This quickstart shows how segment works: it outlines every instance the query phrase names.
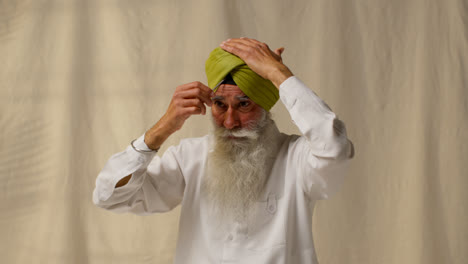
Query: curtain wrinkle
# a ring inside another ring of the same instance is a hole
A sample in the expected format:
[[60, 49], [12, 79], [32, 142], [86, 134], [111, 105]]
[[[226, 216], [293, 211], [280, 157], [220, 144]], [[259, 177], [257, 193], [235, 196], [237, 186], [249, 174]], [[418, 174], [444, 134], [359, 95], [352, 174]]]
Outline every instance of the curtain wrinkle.
[[[468, 177], [468, 122], [468, 0], [437, 1], [318, 0], [290, 2], [278, 0], [127, 1], [123, 0], [0, 0], [0, 243], [1, 263], [100, 263], [172, 263], [176, 244], [180, 207], [169, 213], [142, 217], [126, 214], [114, 214], [95, 207], [91, 200], [96, 176], [111, 155], [122, 150], [163, 116], [176, 86], [193, 81], [205, 82], [204, 65], [209, 53], [224, 39], [243, 36], [256, 38], [273, 48], [285, 46], [284, 60], [291, 70], [327, 103], [346, 124], [347, 133], [357, 149], [344, 187], [334, 198], [316, 204], [313, 222], [314, 239], [320, 263], [378, 264], [411, 264], [468, 263]], [[160, 154], [183, 138], [204, 135], [210, 131], [211, 122], [208, 116], [194, 116], [163, 145]], [[279, 103], [271, 110], [280, 130], [286, 133], [298, 133], [285, 108]]]
[[93, 89], [97, 89], [95, 82], [96, 69], [95, 65], [96, 31], [94, 25], [99, 6], [91, 4], [91, 0], [74, 0], [70, 3], [76, 11], [72, 19], [73, 41], [71, 59], [71, 72], [68, 95], [67, 128], [68, 136], [64, 145], [69, 146], [71, 151], [68, 157], [68, 164], [69, 172], [65, 176], [67, 180], [65, 198], [65, 229], [62, 234], [65, 244], [60, 248], [65, 254], [62, 260], [68, 263], [90, 263], [89, 249], [87, 226], [91, 224], [87, 212], [87, 205], [90, 199], [86, 199], [90, 190], [89, 185], [93, 184], [92, 180], [83, 176], [92, 172], [87, 168], [96, 166], [95, 161], [95, 150], [91, 140], [93, 133], [92, 121], [95, 114], [93, 102]]

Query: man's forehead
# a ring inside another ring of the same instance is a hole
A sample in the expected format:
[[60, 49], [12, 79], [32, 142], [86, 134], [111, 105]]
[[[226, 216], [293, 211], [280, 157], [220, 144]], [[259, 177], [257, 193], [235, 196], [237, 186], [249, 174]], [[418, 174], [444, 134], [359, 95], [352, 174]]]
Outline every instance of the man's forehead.
[[224, 97], [231, 96], [240, 97], [244, 97], [248, 98], [245, 94], [238, 86], [229, 84], [221, 84], [215, 93], [215, 97], [219, 96]]

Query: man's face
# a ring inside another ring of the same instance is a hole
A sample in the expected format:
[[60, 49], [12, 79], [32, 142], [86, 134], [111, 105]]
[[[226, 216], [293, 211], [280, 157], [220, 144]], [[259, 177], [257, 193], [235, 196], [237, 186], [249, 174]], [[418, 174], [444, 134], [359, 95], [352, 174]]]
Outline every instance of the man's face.
[[212, 99], [213, 103], [211, 110], [213, 118], [217, 126], [226, 128], [230, 130], [235, 129], [248, 129], [254, 127], [257, 123], [262, 114], [262, 108], [251, 100], [242, 92], [238, 86], [227, 84], [221, 84]]

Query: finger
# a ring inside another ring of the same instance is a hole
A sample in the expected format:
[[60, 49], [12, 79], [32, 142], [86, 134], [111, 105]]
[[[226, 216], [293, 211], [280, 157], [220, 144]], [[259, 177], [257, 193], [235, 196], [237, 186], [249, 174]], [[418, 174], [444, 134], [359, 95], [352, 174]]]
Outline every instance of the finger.
[[201, 82], [197, 81], [195, 82], [194, 82], [196, 87], [198, 87], [204, 91], [205, 92], [210, 93], [212, 92], [211, 88]]
[[181, 104], [184, 108], [196, 106], [196, 107], [200, 108], [203, 115], [206, 113], [206, 108], [204, 104], [201, 100], [197, 99], [184, 99]]
[[200, 82], [195, 82], [195, 88], [196, 88], [200, 89], [200, 93], [199, 97], [208, 105], [211, 106], [212, 103], [211, 98], [214, 94], [213, 90], [211, 88]]
[[230, 39], [228, 40], [239, 41], [244, 41], [252, 43], [253, 45], [262, 44], [263, 44], [263, 43], [257, 40], [252, 38], [242, 37], [238, 39], [232, 38], [234, 39]]
[[197, 98], [192, 98], [188, 99], [184, 99], [180, 101], [180, 105], [183, 107], [185, 107], [196, 106], [201, 108], [202, 105], [203, 107], [203, 102]]
[[260, 43], [259, 42], [253, 39], [245, 38], [246, 37], [242, 37], [238, 39], [235, 38], [224, 41], [224, 43], [238, 43], [253, 47]]
[[199, 88], [193, 88], [191, 89], [179, 92], [178, 95], [181, 98], [188, 99], [197, 98], [202, 101], [206, 104], [210, 106], [212, 105], [211, 96], [212, 92], [210, 88], [209, 91], [203, 90]]
[[284, 51], [284, 47], [283, 47], [276, 49], [274, 52], [274, 53], [277, 57], [277, 58], [281, 63], [282, 61], [282, 54]]
[[199, 83], [201, 84], [197, 86], [193, 89], [199, 91], [199, 92], [196, 96], [206, 104], [209, 106], [213, 105], [212, 104], [211, 98], [214, 94], [212, 90], [207, 86], [203, 84]]
[[243, 38], [239, 39], [234, 39], [231, 41], [236, 42], [241, 42], [247, 45], [254, 47], [259, 47], [263, 49], [269, 49], [268, 45], [267, 44], [262, 42], [255, 39]]
[[284, 51], [284, 47], [280, 47], [282, 48], [279, 48], [274, 51], [275, 53], [276, 54], [281, 57], [281, 56]]
[[262, 45], [266, 45], [266, 44], [259, 41], [255, 39], [246, 38], [244, 39], [250, 43], [255, 46]]
[[184, 114], [187, 115], [187, 118], [192, 115], [195, 115], [202, 114], [202, 110], [199, 107], [195, 106], [191, 106], [193, 107], [188, 107], [184, 109]]
[[[271, 51], [268, 45], [259, 41], [252, 39], [233, 39], [223, 43], [228, 46], [230, 45], [234, 45], [239, 48], [244, 50], [245, 53], [252, 52], [257, 52], [260, 54], [265, 55], [269, 55], [274, 52], [272, 51]], [[241, 45], [242, 46], [237, 46], [237, 45]]]
[[[193, 82], [189, 83], [179, 86], [177, 91], [175, 92], [180, 95], [184, 98], [197, 96], [201, 96], [204, 101], [206, 101], [206, 103], [210, 105], [211, 103], [211, 99], [210, 99], [213, 94], [213, 91], [209, 87], [198, 81]], [[188, 93], [185, 92], [190, 91], [193, 90], [192, 92]]]
[[194, 82], [187, 83], [179, 86], [175, 89], [180, 91], [185, 90], [187, 90], [192, 88], [196, 88], [197, 87], [207, 92], [212, 90], [209, 87], [202, 83], [198, 81], [194, 81]]
[[211, 107], [213, 102], [212, 103], [211, 97], [212, 99], [212, 94], [210, 91], [210, 94], [204, 94], [198, 98], [201, 100], [207, 105]]
[[202, 98], [210, 107], [212, 103], [211, 98], [214, 94], [213, 90], [209, 87], [203, 84], [203, 83], [199, 83], [201, 84], [200, 87], [202, 91], [203, 98]]
[[241, 58], [243, 58], [251, 47], [242, 42], [225, 42], [220, 45], [222, 49], [235, 55]]
[[269, 48], [267, 44], [261, 42], [254, 39], [241, 38], [239, 39], [231, 39], [227, 41], [223, 42], [224, 43], [228, 45], [243, 45], [239, 47], [248, 47], [252, 48], [256, 50], [260, 50], [264, 52], [269, 51]]

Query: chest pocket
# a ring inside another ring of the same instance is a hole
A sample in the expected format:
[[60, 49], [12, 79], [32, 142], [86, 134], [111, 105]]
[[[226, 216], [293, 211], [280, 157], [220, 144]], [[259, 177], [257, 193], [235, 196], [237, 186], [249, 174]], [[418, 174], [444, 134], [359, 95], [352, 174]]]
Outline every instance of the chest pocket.
[[255, 202], [255, 211], [249, 225], [248, 232], [245, 241], [245, 247], [250, 250], [257, 251], [268, 250], [283, 246], [285, 243], [286, 225], [285, 227], [286, 216], [282, 215], [281, 208], [283, 207], [281, 198], [280, 200], [274, 195], [269, 195], [266, 201]]

